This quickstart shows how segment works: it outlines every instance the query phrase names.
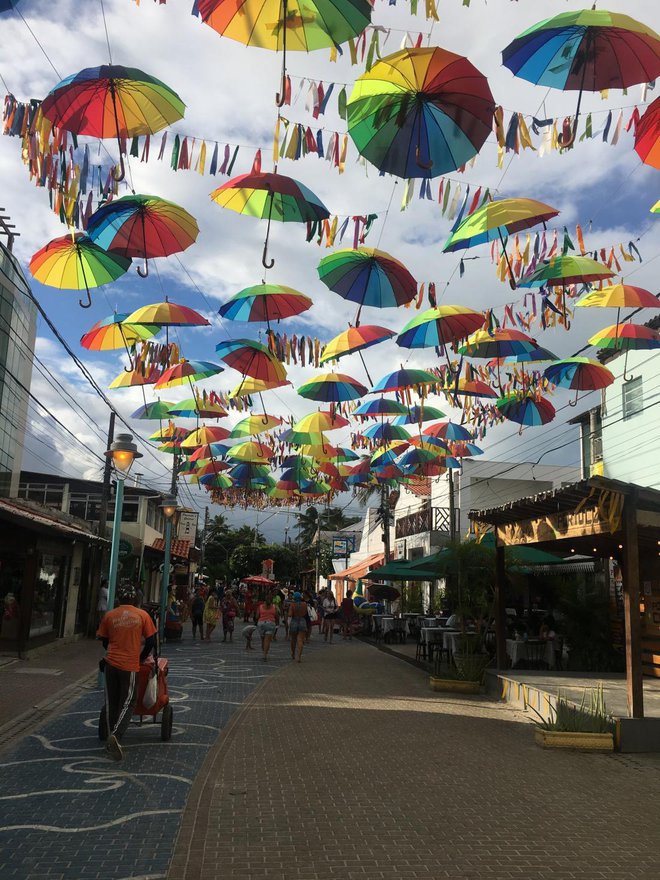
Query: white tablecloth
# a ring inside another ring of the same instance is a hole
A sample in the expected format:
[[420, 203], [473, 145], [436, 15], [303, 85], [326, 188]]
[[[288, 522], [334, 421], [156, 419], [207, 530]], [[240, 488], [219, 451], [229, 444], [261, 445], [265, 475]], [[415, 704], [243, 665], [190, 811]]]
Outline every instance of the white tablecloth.
[[425, 627], [420, 630], [420, 634], [423, 641], [428, 644], [431, 641], [444, 645], [444, 638], [447, 636], [459, 634], [456, 630], [447, 631], [445, 628], [439, 627]]
[[409, 634], [409, 630], [408, 621], [401, 618], [397, 619], [390, 617], [383, 617], [381, 621], [382, 631], [383, 637], [389, 632], [395, 629], [395, 621], [397, 629], [402, 623], [406, 634]]
[[[506, 641], [506, 651], [507, 655], [511, 660], [512, 667], [516, 667], [517, 662], [528, 659], [527, 642], [508, 639]], [[545, 643], [543, 654], [543, 659], [549, 668], [555, 668], [555, 644], [551, 639]]]

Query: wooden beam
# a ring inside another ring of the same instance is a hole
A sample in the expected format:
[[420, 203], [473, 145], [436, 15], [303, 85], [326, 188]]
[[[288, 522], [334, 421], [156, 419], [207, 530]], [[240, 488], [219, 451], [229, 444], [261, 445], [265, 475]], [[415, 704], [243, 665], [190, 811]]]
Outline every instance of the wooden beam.
[[499, 670], [505, 669], [507, 664], [506, 657], [506, 606], [505, 587], [506, 583], [504, 547], [496, 539], [495, 582], [495, 594], [494, 599], [496, 647], [496, 663]]
[[628, 713], [631, 718], [644, 718], [641, 640], [639, 548], [639, 540], [636, 510], [637, 499], [635, 493], [625, 498], [624, 511], [624, 549], [623, 572], [625, 649], [626, 661], [626, 682]]

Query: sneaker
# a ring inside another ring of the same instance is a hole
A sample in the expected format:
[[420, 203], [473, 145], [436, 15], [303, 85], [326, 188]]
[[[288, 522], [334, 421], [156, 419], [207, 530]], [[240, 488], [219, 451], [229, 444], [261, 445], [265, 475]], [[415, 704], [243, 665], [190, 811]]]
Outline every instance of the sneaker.
[[123, 759], [123, 751], [119, 742], [114, 734], [110, 734], [108, 738], [106, 747], [113, 760], [120, 761]]

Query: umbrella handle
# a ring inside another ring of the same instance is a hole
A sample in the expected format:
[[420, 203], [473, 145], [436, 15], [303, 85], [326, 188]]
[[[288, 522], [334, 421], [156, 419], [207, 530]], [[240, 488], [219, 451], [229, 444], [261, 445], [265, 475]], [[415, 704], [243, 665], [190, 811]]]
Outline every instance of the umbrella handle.
[[125, 165], [122, 152], [121, 151], [121, 143], [122, 142], [118, 141], [119, 145], [119, 174], [117, 174], [117, 166], [115, 166], [113, 173], [113, 179], [117, 182], [122, 182], [125, 178]]
[[144, 270], [140, 266], [136, 266], [138, 275], [142, 278], [146, 278], [149, 274], [148, 260], [149, 259], [145, 258], [144, 263]]
[[425, 170], [430, 170], [433, 166], [433, 161], [425, 163], [420, 160], [420, 145], [418, 144], [416, 148], [415, 160], [418, 167]]
[[88, 287], [86, 287], [87, 299], [86, 303], [79, 299], [79, 305], [83, 308], [87, 308], [91, 307], [92, 303], [90, 292]]
[[275, 263], [274, 259], [267, 260], [268, 252], [268, 242], [266, 241], [264, 245], [262, 256], [262, 264], [264, 268], [269, 269], [273, 267]]
[[282, 61], [281, 82], [280, 91], [276, 94], [275, 101], [277, 107], [281, 108], [285, 105], [286, 91], [286, 60], [287, 44], [286, 40], [287, 32], [287, 0], [282, 0], [282, 46], [283, 56]]
[[270, 201], [268, 215], [268, 219], [265, 240], [262, 255], [262, 265], [265, 269], [269, 269], [273, 267], [275, 263], [274, 259], [268, 260], [268, 248], [272, 214], [274, 198], [275, 195], [273, 190], [270, 190]]

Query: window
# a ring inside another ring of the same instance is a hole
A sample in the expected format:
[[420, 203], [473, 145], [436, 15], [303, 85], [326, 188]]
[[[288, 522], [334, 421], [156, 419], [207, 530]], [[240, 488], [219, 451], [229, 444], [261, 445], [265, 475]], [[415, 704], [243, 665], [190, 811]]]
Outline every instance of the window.
[[627, 420], [643, 411], [643, 396], [642, 377], [635, 377], [629, 381], [625, 382], [622, 389], [622, 397], [623, 419]]

